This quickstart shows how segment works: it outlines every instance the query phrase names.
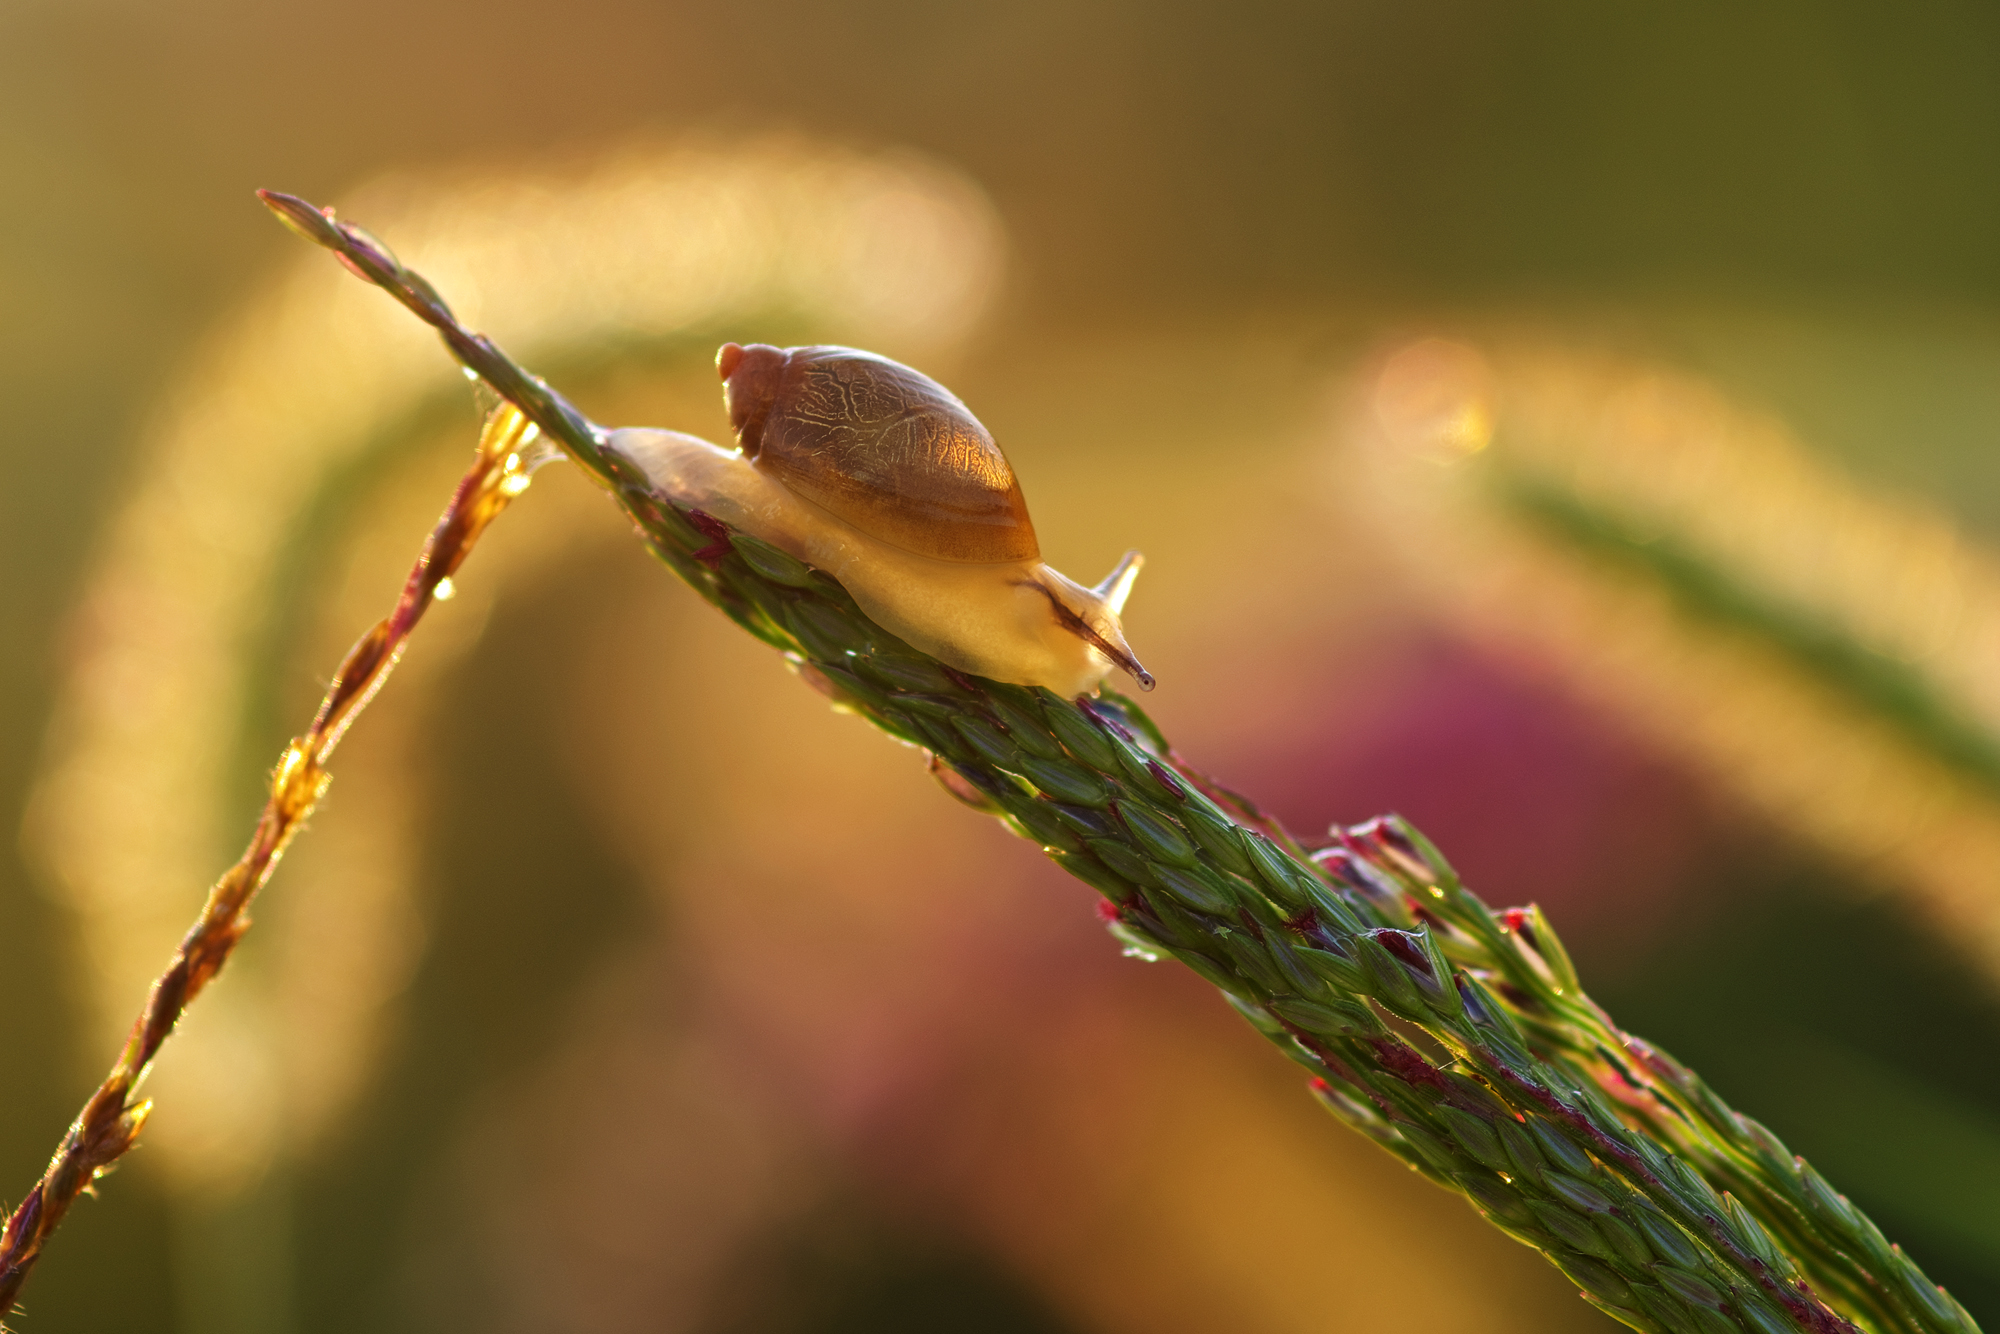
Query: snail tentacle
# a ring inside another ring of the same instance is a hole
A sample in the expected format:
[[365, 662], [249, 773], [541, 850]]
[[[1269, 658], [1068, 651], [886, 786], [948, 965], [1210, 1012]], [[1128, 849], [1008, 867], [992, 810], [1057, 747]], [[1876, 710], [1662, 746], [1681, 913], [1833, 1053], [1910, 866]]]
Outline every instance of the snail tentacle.
[[1130, 592], [1144, 564], [1144, 557], [1137, 549], [1128, 550], [1109, 574], [1092, 591], [1112, 613], [1121, 614]]
[[[1117, 610], [1100, 593], [1111, 579], [1097, 589], [1084, 589], [1044, 564], [1036, 569], [1034, 576], [1018, 582], [1023, 586], [1034, 588], [1047, 598], [1057, 625], [1086, 643], [1110, 662], [1133, 677], [1143, 690], [1152, 691], [1157, 681], [1140, 663], [1125, 640]], [[1117, 589], [1120, 604], [1136, 576], [1140, 562], [1129, 559], [1138, 553], [1130, 553], [1111, 578], [1123, 582]]]

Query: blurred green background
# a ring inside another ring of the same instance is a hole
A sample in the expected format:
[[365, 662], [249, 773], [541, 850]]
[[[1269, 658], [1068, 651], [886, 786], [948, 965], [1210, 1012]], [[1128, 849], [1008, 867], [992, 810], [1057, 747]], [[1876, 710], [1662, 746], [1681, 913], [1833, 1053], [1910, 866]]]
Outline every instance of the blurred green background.
[[[1787, 427], [1856, 493], [1940, 514], [1968, 552], [2000, 543], [2000, 21], [1986, 4], [1089, 4], [265, 4], [0, 0], [0, 445], [1, 807], [24, 812], [50, 749], [53, 704], [93, 632], [77, 609], [143, 467], [142, 443], [212, 334], [300, 257], [249, 194], [266, 185], [331, 203], [388, 172], [421, 187], [698, 133], [715, 145], [779, 131], [838, 152], [914, 151], [982, 189], [1007, 238], [996, 308], [940, 365], [1014, 455], [1056, 564], [1091, 579], [1130, 539], [1154, 558], [1127, 624], [1162, 685], [1151, 706], [1187, 752], [1306, 831], [1396, 808], [1426, 827], [1489, 899], [1549, 903], [1594, 991], [1624, 1024], [1675, 1051], [1852, 1193], [1979, 1317], [2000, 1320], [2000, 958], [1969, 924], [2000, 908], [2000, 864], [1956, 876], [1943, 916], [1898, 868], [1812, 836], [1587, 691], [1561, 654], [1496, 647], [1309, 489], [1345, 493], [1328, 402], [1402, 340], [1533, 338], [1690, 377]], [[139, 1154], [69, 1221], [27, 1291], [22, 1330], [623, 1329], [708, 1331], [1602, 1329], [1555, 1273], [1315, 1116], [1290, 1073], [1195, 984], [1120, 961], [1060, 876], [927, 790], [919, 764], [820, 705], [646, 562], [609, 510], [558, 475], [577, 520], [510, 567], [476, 643], [424, 688], [409, 728], [418, 942], [337, 1123], [217, 1187]], [[19, 1198], [107, 1060], [76, 913], [33, 849], [0, 857], [0, 1193]], [[257, 770], [299, 724], [352, 623], [315, 630], [370, 513], [396, 512], [380, 606], [471, 434], [469, 409], [407, 427], [414, 463], [377, 461], [315, 503], [329, 565], [280, 585], [243, 736], [229, 829], [248, 829]], [[719, 435], [704, 337], [841, 337], [840, 320], [771, 321], [574, 358], [571, 386], [591, 411]], [[223, 987], [282, 965], [256, 932]], [[705, 908], [768, 881], [795, 897]], [[338, 895], [345, 865], [330, 852], [310, 890]], [[102, 810], [96, 837], [117, 844], [133, 812]], [[2000, 680], [1975, 642], [1965, 676]], [[855, 912], [814, 918], [821, 888]]]

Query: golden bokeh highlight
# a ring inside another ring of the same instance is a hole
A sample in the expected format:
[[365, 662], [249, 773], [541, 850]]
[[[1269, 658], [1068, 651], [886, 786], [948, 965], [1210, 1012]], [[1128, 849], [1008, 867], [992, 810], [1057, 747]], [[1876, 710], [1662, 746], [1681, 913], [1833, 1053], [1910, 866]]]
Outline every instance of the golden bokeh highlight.
[[[1740, 406], [1698, 377], [1610, 354], [1500, 338], [1489, 352], [1430, 339], [1389, 354], [1356, 392], [1338, 459], [1373, 531], [1459, 625], [1501, 651], [1557, 665], [1574, 689], [1782, 827], [1882, 880], [1904, 886], [1993, 970], [2000, 971], [2000, 789], [1947, 754], [1949, 746], [1992, 747], [2000, 732], [2000, 564], [1939, 510], [1846, 475], [1772, 417]], [[1492, 403], [1493, 445], [1465, 468], [1437, 469], [1437, 449], [1385, 404], [1426, 404], [1427, 421], [1455, 419], [1434, 404]], [[1930, 702], [1952, 737], [1932, 743], [1839, 677], [1801, 660], [1800, 642], [1849, 671], [1891, 671]], [[1692, 607], [1659, 572], [1662, 560], [1724, 578], [1725, 615]], [[1590, 541], [1561, 533], [1586, 524]]]

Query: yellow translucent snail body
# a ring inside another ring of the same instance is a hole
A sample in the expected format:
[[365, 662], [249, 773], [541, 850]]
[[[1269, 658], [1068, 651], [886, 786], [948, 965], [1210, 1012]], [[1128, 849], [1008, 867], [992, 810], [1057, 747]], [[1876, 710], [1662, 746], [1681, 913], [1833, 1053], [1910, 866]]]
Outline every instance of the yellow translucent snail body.
[[874, 622], [951, 667], [1002, 682], [1043, 687], [1067, 697], [1094, 691], [1115, 665], [1150, 690], [1153, 681], [1126, 644], [1119, 615], [1142, 561], [1133, 551], [1095, 589], [1080, 585], [1044, 564], [1019, 485], [998, 443], [960, 400], [925, 375], [875, 354], [833, 346], [779, 347], [728, 343], [716, 358], [737, 447], [725, 450], [691, 435], [637, 427], [616, 431], [609, 446], [638, 464], [661, 492], [779, 548], [836, 578]]

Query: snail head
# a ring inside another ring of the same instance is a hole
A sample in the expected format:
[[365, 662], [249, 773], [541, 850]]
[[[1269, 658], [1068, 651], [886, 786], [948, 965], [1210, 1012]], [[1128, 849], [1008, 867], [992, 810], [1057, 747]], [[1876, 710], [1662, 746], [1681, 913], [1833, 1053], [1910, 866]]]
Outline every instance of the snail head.
[[779, 393], [783, 376], [789, 357], [787, 351], [765, 344], [740, 345], [732, 342], [723, 344], [717, 355], [717, 368], [725, 386], [724, 397], [732, 428], [746, 457], [754, 461], [761, 451], [766, 421]]

